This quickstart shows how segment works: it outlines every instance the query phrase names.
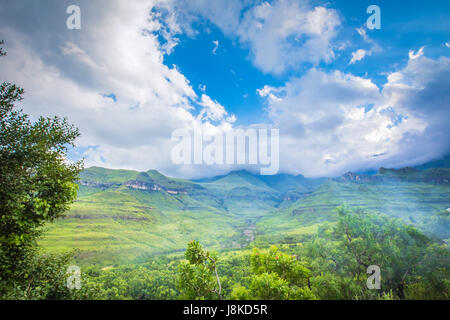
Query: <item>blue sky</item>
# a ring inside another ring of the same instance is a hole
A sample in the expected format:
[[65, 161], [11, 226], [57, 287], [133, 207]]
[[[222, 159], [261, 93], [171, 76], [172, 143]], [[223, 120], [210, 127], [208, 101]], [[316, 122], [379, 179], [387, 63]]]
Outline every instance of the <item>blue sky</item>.
[[[144, 170], [153, 168], [174, 176], [189, 177], [211, 176], [242, 168], [235, 166], [176, 166], [170, 160], [172, 131], [182, 128], [201, 128], [205, 131], [219, 133], [238, 128], [263, 127], [280, 129], [280, 172], [310, 176], [335, 176], [346, 172], [415, 165], [450, 154], [450, 136], [447, 132], [450, 116], [450, 1], [354, 0], [330, 1], [298, 0], [225, 0], [148, 0], [124, 2], [119, 0], [65, 0], [13, 1], [0, 0], [0, 38], [5, 40], [8, 56], [0, 60], [0, 81], [12, 81], [27, 89], [22, 108], [33, 117], [55, 114], [67, 118], [81, 129], [82, 135], [71, 155], [73, 159], [84, 157], [87, 165]], [[82, 30], [67, 30], [65, 9], [72, 4], [80, 5]], [[366, 7], [375, 4], [381, 8], [381, 30], [368, 30]]]
[[[426, 45], [427, 56], [436, 58], [443, 55], [449, 56], [449, 48], [444, 45], [450, 38], [450, 1], [437, 1], [428, 6], [424, 1], [411, 1], [391, 0], [385, 1], [362, 0], [360, 1], [315, 1], [314, 3], [338, 10], [343, 22], [340, 33], [336, 38], [336, 42], [351, 41], [332, 63], [321, 63], [320, 68], [327, 70], [337, 69], [363, 77], [367, 77], [380, 86], [386, 82], [386, 73], [406, 65], [408, 61], [408, 52], [412, 49], [417, 50]], [[298, 70], [291, 70], [279, 75], [263, 72], [253, 65], [248, 48], [233, 37], [228, 37], [219, 28], [209, 21], [203, 19], [195, 25], [198, 32], [195, 36], [181, 35], [179, 44], [171, 55], [167, 56], [164, 63], [170, 66], [174, 64], [189, 78], [195, 88], [205, 85], [210, 95], [226, 106], [228, 111], [237, 115], [237, 124], [246, 125], [259, 121], [265, 121], [264, 100], [259, 97], [256, 90], [266, 85], [279, 86], [291, 77], [304, 74], [312, 64], [299, 66]], [[361, 47], [369, 51], [374, 44], [365, 42], [356, 29], [364, 26], [370, 14], [366, 14], [366, 9], [373, 4], [380, 6], [382, 14], [382, 28], [378, 30], [365, 30], [372, 41], [382, 47], [379, 51], [357, 63], [349, 65], [352, 53]], [[217, 50], [213, 53], [215, 46], [214, 41], [220, 42]]]

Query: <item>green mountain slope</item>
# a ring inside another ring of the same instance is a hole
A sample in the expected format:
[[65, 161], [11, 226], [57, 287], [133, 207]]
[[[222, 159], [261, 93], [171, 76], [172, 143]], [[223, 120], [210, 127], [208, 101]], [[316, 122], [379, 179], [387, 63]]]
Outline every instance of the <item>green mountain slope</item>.
[[280, 241], [284, 236], [301, 235], [307, 230], [315, 230], [321, 223], [332, 223], [337, 220], [336, 207], [342, 205], [363, 209], [370, 212], [383, 213], [402, 220], [406, 223], [424, 227], [435, 214], [445, 211], [450, 207], [450, 181], [449, 177], [450, 169], [429, 169], [424, 172], [409, 168], [397, 170], [381, 168], [378, 174], [370, 176], [348, 173], [337, 179], [331, 179], [316, 190], [290, 205], [274, 211], [257, 222], [258, 232], [263, 235], [276, 235], [271, 239]]
[[79, 196], [66, 217], [49, 226], [42, 243], [45, 247], [56, 251], [71, 248], [80, 249], [79, 259], [104, 264], [112, 264], [138, 260], [149, 255], [172, 252], [182, 249], [186, 242], [194, 238], [200, 238], [213, 247], [221, 248], [227, 246], [227, 239], [239, 236], [238, 231], [244, 227], [241, 222], [220, 206], [220, 201], [201, 186], [192, 182], [168, 178], [154, 171], [143, 173], [131, 171], [90, 168], [81, 173]]
[[247, 218], [251, 219], [265, 214], [268, 210], [272, 210], [281, 200], [281, 194], [276, 190], [267, 185], [257, 177], [246, 171], [236, 171], [225, 176], [219, 177], [209, 182], [202, 183], [202, 186], [209, 190], [213, 194], [220, 198], [222, 205], [227, 211], [234, 212], [242, 218]]
[[254, 241], [264, 240], [275, 242], [288, 238], [294, 238], [313, 233], [322, 225], [333, 223], [336, 219], [335, 208], [344, 204], [401, 218], [406, 222], [438, 231], [441, 238], [447, 238], [447, 233], [441, 229], [448, 216], [434, 216], [450, 207], [449, 169], [436, 169], [418, 170], [410, 168], [396, 170], [382, 169], [375, 175], [367, 175], [348, 173], [337, 179], [307, 179], [300, 175], [296, 176], [282, 174], [274, 176], [258, 176], [245, 171], [238, 171], [222, 176], [196, 181], [167, 177], [155, 170], [140, 172], [129, 170], [113, 170], [95, 167], [84, 170], [80, 176], [78, 197], [65, 218], [48, 226], [41, 244], [48, 250], [55, 251], [79, 248], [78, 263], [96, 263], [102, 265], [114, 265], [123, 263], [145, 261], [150, 256], [182, 251], [189, 240], [196, 239], [208, 247], [218, 249], [243, 247]]

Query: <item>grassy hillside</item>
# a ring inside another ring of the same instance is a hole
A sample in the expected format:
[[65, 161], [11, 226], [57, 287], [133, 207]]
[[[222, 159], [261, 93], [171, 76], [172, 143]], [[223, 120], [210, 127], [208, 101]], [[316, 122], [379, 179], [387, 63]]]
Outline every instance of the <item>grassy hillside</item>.
[[217, 249], [243, 248], [254, 241], [274, 243], [287, 240], [294, 242], [304, 236], [315, 233], [321, 226], [333, 224], [337, 218], [335, 207], [342, 205], [362, 208], [372, 212], [378, 212], [401, 218], [404, 222], [422, 227], [445, 238], [447, 234], [442, 228], [442, 221], [449, 217], [434, 216], [450, 207], [450, 185], [447, 181], [449, 169], [431, 169], [420, 171], [411, 168], [399, 170], [381, 169], [377, 174], [369, 176], [349, 173], [338, 179], [307, 179], [302, 176], [282, 175], [264, 177], [241, 171], [201, 181], [192, 181], [167, 177], [156, 171], [140, 172], [128, 170], [112, 170], [94, 167], [82, 171], [78, 198], [65, 218], [49, 226], [41, 243], [47, 250], [58, 251], [79, 248], [78, 263], [82, 264], [115, 265], [145, 261], [151, 256], [181, 252], [189, 240], [197, 239], [210, 248]]
[[239, 237], [237, 233], [244, 227], [234, 216], [219, 206], [218, 200], [200, 185], [189, 182], [167, 178], [154, 172], [149, 174], [129, 171], [92, 168], [84, 171], [81, 176], [79, 197], [65, 218], [58, 221], [53, 225], [49, 225], [42, 241], [43, 246], [53, 251], [75, 248], [80, 250], [78, 257], [81, 261], [103, 264], [115, 264], [142, 260], [150, 255], [174, 252], [183, 248], [186, 242], [195, 237], [201, 239], [210, 246], [220, 248], [227, 245], [227, 239]]
[[260, 220], [257, 225], [259, 234], [267, 236], [272, 235], [273, 242], [281, 239], [286, 235], [296, 234], [301, 235], [307, 230], [314, 230], [322, 223], [332, 223], [337, 220], [336, 207], [342, 205], [354, 208], [360, 208], [370, 212], [383, 213], [396, 218], [400, 218], [406, 223], [415, 225], [420, 227], [427, 222], [427, 219], [437, 213], [450, 208], [450, 183], [440, 184], [402, 181], [396, 182], [371, 182], [337, 181], [332, 180], [322, 185], [315, 191], [294, 203], [279, 210], [275, 210]]

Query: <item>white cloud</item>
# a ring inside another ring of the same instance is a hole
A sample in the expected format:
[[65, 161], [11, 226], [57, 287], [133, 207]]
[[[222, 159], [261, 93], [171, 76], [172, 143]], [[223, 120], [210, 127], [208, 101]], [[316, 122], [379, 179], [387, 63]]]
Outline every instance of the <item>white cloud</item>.
[[350, 65], [354, 64], [359, 61], [363, 60], [365, 57], [370, 56], [375, 53], [381, 52], [381, 47], [372, 39], [368, 36], [365, 27], [361, 27], [356, 29], [357, 33], [363, 38], [364, 42], [372, 46], [370, 47], [372, 48], [365, 50], [367, 49], [359, 49], [356, 51], [352, 53], [352, 57], [349, 63]]
[[371, 41], [367, 34], [366, 29], [363, 27], [359, 27], [361, 28], [357, 28], [356, 30], [361, 37], [367, 42]]
[[216, 101], [214, 101], [208, 96], [204, 94], [201, 97], [200, 106], [201, 104], [204, 108], [200, 113], [198, 117], [199, 120], [205, 120], [218, 121], [223, 120], [227, 113], [222, 105]]
[[[270, 99], [269, 106], [270, 115], [276, 126], [280, 127], [280, 156], [281, 166], [284, 170], [292, 173], [299, 172], [306, 175], [324, 175], [341, 173], [350, 162], [355, 162], [355, 157], [359, 154], [365, 156], [373, 151], [363, 137], [373, 130], [377, 130], [384, 120], [373, 112], [365, 113], [362, 107], [382, 99], [377, 86], [368, 80], [339, 72], [326, 73], [316, 69], [311, 69], [305, 76], [291, 80], [284, 86], [273, 91], [266, 87], [263, 91], [269, 98], [271, 94], [281, 97], [277, 100]], [[378, 147], [383, 143], [378, 141]]]
[[321, 62], [331, 62], [334, 58], [334, 52], [330, 41], [337, 35], [337, 29], [341, 22], [339, 16], [335, 10], [319, 6], [312, 6], [308, 0], [277, 0], [270, 2], [265, 1], [259, 2], [235, 0], [225, 1], [196, 0], [192, 1], [173, 1], [176, 6], [180, 22], [187, 30], [197, 16], [207, 19], [216, 25], [227, 35], [238, 39], [243, 46], [248, 47], [254, 65], [266, 73], [280, 74], [290, 69], [298, 69], [302, 64], [307, 63], [315, 65]]
[[434, 60], [414, 54], [405, 68], [391, 74], [383, 87], [379, 88], [370, 80], [337, 71], [329, 72], [313, 69], [302, 77], [292, 79], [282, 87], [274, 88], [266, 86], [259, 91], [260, 95], [267, 97], [270, 115], [275, 125], [280, 128], [280, 164], [283, 171], [294, 173], [301, 172], [308, 176], [339, 175], [346, 171], [379, 168], [380, 166], [393, 167], [413, 165], [419, 164], [450, 152], [450, 139], [447, 132], [450, 120], [450, 109], [441, 107], [450, 104], [450, 95], [448, 91], [450, 84], [450, 59], [444, 58]]
[[86, 52], [81, 49], [73, 43], [71, 42], [66, 42], [61, 48], [63, 55], [68, 56], [72, 56], [76, 57], [79, 61], [85, 64], [89, 67], [95, 69], [100, 69], [100, 67], [94, 62], [90, 56], [86, 54]]
[[[96, 16], [84, 15], [83, 26], [87, 30], [65, 36], [66, 29], [54, 29], [48, 36], [52, 39], [47, 50], [39, 50], [38, 40], [34, 42], [35, 35], [43, 33], [38, 28], [10, 29], [0, 23], [3, 35], [8, 43], [8, 56], [0, 60], [1, 78], [18, 84], [26, 89], [25, 99], [22, 104], [25, 111], [35, 117], [39, 115], [57, 115], [66, 117], [79, 128], [82, 133], [77, 145], [87, 150], [84, 155], [88, 166], [97, 165], [115, 168], [130, 168], [144, 170], [155, 168], [177, 175], [185, 174], [184, 170], [193, 170], [174, 166], [170, 160], [171, 143], [170, 139], [172, 131], [179, 128], [203, 127], [220, 130], [230, 126], [236, 118], [228, 115], [224, 107], [205, 94], [199, 98], [184, 75], [175, 66], [169, 67], [163, 64], [164, 56], [172, 46], [177, 29], [173, 20], [161, 22], [164, 17], [149, 14], [153, 1], [139, 1], [127, 3], [116, 0], [107, 3], [86, 1], [81, 3], [84, 12], [98, 12]], [[166, 40], [161, 42], [154, 32], [163, 30]], [[106, 92], [116, 95], [117, 102], [103, 96]], [[46, 56], [49, 51], [56, 52], [56, 59]], [[21, 9], [26, 10], [28, 3], [23, 0]], [[55, 21], [50, 19], [45, 22], [51, 27]], [[195, 174], [199, 175], [202, 169], [196, 168]], [[56, 2], [48, 4], [51, 9]], [[198, 111], [203, 117], [197, 117]], [[197, 110], [199, 104], [203, 109]]]
[[282, 98], [281, 98], [276, 95], [282, 92], [282, 89], [273, 87], [266, 85], [261, 89], [257, 89], [257, 91], [258, 95], [262, 97], [266, 97], [272, 102], [277, 102], [282, 101]]
[[349, 64], [353, 64], [364, 59], [364, 58], [368, 53], [367, 51], [363, 49], [360, 49], [355, 52], [352, 53], [352, 58]]
[[412, 50], [409, 51], [409, 59], [412, 60], [416, 59], [424, 55], [424, 47], [422, 47], [416, 52], [415, 52]]
[[340, 23], [339, 17], [334, 10], [321, 7], [312, 7], [305, 1], [275, 1], [271, 4], [265, 2], [245, 12], [244, 16], [237, 30], [237, 35], [242, 43], [249, 46], [254, 64], [264, 72], [278, 74], [282, 73], [288, 69], [296, 69], [303, 63], [317, 64], [322, 61], [329, 62], [334, 59], [334, 53], [330, 44], [331, 39], [336, 35], [336, 29]]

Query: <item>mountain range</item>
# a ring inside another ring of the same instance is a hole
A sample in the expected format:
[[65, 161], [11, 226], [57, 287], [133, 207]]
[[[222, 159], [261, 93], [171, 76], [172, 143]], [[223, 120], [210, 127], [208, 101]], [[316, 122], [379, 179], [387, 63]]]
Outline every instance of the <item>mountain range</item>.
[[[450, 208], [450, 173], [448, 157], [438, 162], [429, 164], [414, 168], [390, 169], [380, 168], [376, 174], [347, 173], [338, 178], [309, 179], [299, 175], [280, 174], [272, 176], [259, 176], [246, 171], [235, 171], [226, 175], [197, 180], [189, 180], [168, 177], [155, 170], [144, 172], [128, 170], [114, 170], [97, 167], [85, 169], [80, 176], [78, 197], [65, 217], [47, 226], [41, 243], [47, 250], [55, 252], [78, 248], [77, 258], [80, 264], [116, 265], [122, 263], [144, 261], [154, 255], [178, 253], [183, 250], [187, 242], [193, 239], [200, 240], [205, 246], [218, 249], [242, 248], [253, 242], [289, 242], [314, 233], [322, 226], [335, 223], [337, 216], [335, 207], [344, 205], [391, 216], [434, 232], [430, 225], [436, 215]], [[436, 236], [447, 240], [447, 226], [444, 233], [436, 232]]]

